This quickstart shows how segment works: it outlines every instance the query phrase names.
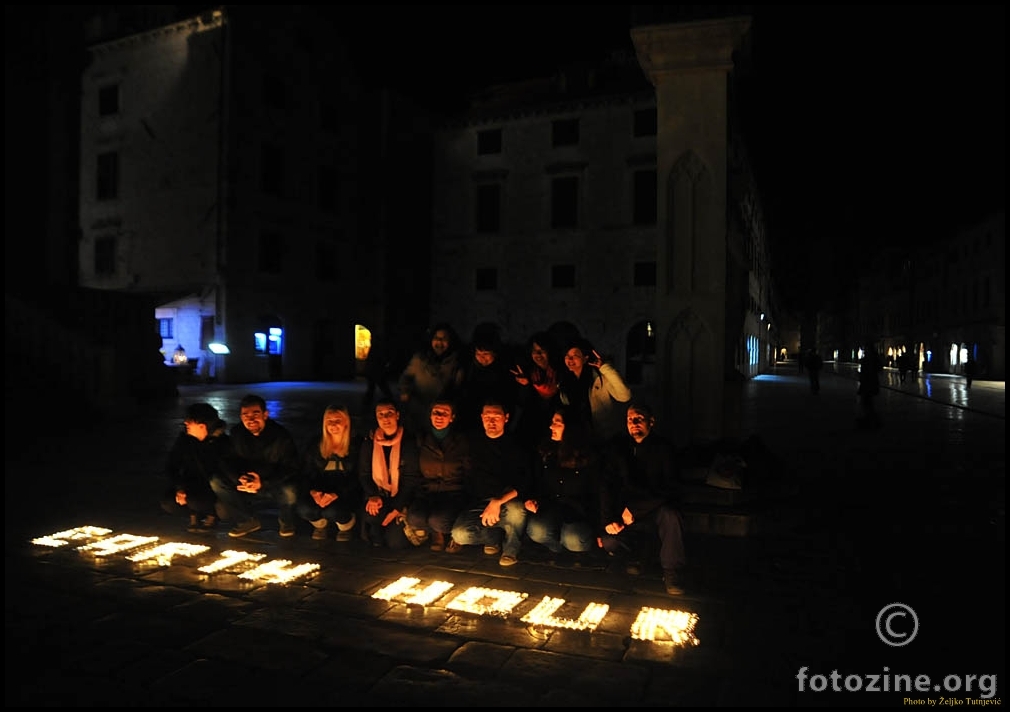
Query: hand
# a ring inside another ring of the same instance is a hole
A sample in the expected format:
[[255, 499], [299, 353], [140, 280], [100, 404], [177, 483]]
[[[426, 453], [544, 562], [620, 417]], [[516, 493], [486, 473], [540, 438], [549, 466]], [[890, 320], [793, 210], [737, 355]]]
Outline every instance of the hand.
[[258, 473], [252, 472], [247, 472], [239, 478], [239, 484], [237, 488], [240, 491], [253, 494], [258, 493], [262, 486], [262, 482]]
[[398, 519], [401, 515], [400, 510], [393, 509], [385, 516], [382, 522], [382, 526], [385, 527]]
[[524, 502], [525, 509], [535, 514], [538, 509], [538, 504], [536, 500], [531, 499]]
[[[625, 527], [620, 523], [616, 522], [612, 522], [605, 526], [605, 530], [608, 534], [612, 535], [616, 535], [620, 533]], [[602, 547], [602, 541], [601, 544]]]
[[378, 496], [373, 496], [368, 498], [365, 504], [365, 508], [367, 513], [372, 516], [376, 516], [381, 509], [382, 505], [382, 498]]
[[187, 501], [187, 497], [185, 491], [177, 491], [175, 497], [175, 502], [180, 506], [186, 506]]
[[517, 364], [514, 369], [510, 369], [510, 372], [514, 377], [517, 383], [524, 386], [529, 384], [529, 378], [523, 373], [522, 368]]
[[624, 524], [630, 526], [634, 521], [633, 515], [630, 510], [626, 507], [622, 513], [622, 519]]
[[482, 513], [481, 518], [482, 524], [487, 527], [495, 526], [500, 520], [500, 514], [501, 504], [494, 500], [492, 500], [485, 508]]
[[587, 361], [589, 365], [597, 368], [603, 364], [603, 360], [600, 354], [594, 349], [592, 351], [592, 357], [589, 359]]

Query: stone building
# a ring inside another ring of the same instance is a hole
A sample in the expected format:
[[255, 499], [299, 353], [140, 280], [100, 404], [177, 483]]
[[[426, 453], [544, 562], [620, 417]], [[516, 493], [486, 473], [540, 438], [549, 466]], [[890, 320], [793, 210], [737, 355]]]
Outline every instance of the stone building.
[[600, 65], [571, 65], [549, 78], [491, 88], [475, 98], [468, 114], [436, 131], [435, 146], [431, 311], [434, 317], [451, 320], [464, 335], [492, 325], [510, 342], [520, 343], [537, 330], [562, 327], [586, 337], [624, 374], [632, 387], [653, 394], [673, 435], [682, 443], [735, 436], [735, 397], [742, 381], [768, 368], [777, 355], [772, 277], [760, 200], [751, 173], [731, 81], [736, 51], [745, 45], [747, 19], [729, 19], [634, 28], [637, 56], [614, 55]]

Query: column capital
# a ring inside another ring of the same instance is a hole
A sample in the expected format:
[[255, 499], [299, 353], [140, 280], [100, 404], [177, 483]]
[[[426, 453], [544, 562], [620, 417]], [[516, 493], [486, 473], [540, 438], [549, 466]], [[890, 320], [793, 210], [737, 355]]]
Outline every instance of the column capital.
[[660, 78], [667, 74], [701, 70], [718, 70], [729, 71], [733, 65], [733, 52], [737, 50], [751, 26], [751, 17], [738, 17], [659, 25], [649, 25], [632, 28], [631, 33], [639, 63], [651, 83], [656, 86]]

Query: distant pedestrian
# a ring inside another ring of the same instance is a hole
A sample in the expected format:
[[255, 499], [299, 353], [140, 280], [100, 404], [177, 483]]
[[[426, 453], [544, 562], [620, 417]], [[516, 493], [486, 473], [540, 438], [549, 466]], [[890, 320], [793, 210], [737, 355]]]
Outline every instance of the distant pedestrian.
[[809, 379], [810, 387], [812, 393], [819, 393], [820, 385], [820, 374], [823, 367], [823, 359], [815, 349], [810, 349], [805, 357], [807, 374]]
[[875, 351], [871, 348], [866, 350], [864, 355], [860, 362], [859, 377], [857, 393], [859, 397], [860, 413], [857, 419], [857, 425], [862, 428], [876, 428], [880, 426], [879, 416], [875, 408], [874, 399], [879, 393], [879, 374], [882, 369], [881, 362]]
[[966, 386], [970, 389], [977, 370], [977, 364], [974, 358], [970, 354], [964, 364], [964, 373], [966, 381]]

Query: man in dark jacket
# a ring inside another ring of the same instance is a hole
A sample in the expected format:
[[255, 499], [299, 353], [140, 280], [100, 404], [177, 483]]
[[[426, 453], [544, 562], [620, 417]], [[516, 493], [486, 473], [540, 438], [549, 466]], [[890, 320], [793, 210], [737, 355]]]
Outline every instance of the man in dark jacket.
[[683, 594], [682, 570], [686, 562], [682, 516], [677, 505], [679, 485], [679, 472], [672, 444], [660, 434], [653, 432], [656, 420], [651, 408], [641, 403], [633, 403], [627, 407], [627, 435], [620, 435], [611, 442], [609, 457], [615, 477], [614, 487], [616, 491], [614, 516], [606, 526], [600, 543], [607, 552], [613, 554], [622, 550], [631, 554], [627, 569], [629, 575], [641, 574], [644, 557], [657, 537], [659, 542], [659, 556], [666, 592], [671, 595]]
[[212, 487], [223, 509], [222, 515], [235, 522], [235, 526], [228, 532], [231, 537], [242, 537], [259, 530], [262, 526], [255, 512], [266, 507], [277, 506], [280, 537], [290, 537], [295, 535], [295, 507], [299, 490], [300, 463], [296, 444], [289, 431], [268, 416], [265, 399], [251, 393], [240, 401], [240, 424], [233, 427], [230, 432], [234, 456], [234, 470], [238, 477], [217, 476], [212, 479]]

